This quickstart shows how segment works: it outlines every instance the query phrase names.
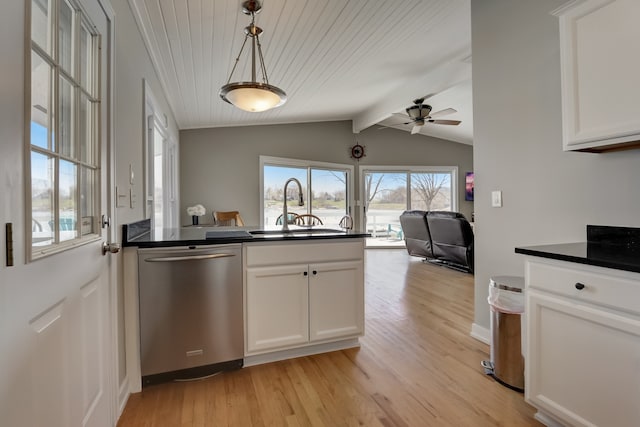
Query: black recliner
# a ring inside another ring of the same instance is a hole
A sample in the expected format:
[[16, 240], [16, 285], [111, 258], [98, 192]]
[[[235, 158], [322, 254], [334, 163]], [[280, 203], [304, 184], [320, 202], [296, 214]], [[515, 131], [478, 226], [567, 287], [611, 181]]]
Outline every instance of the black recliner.
[[426, 217], [425, 211], [415, 211], [405, 211], [400, 217], [400, 221], [405, 239], [405, 243], [408, 253], [413, 256], [422, 257], [433, 260], [434, 256], [432, 246], [432, 240], [429, 232], [429, 228]]
[[413, 256], [424, 257], [427, 261], [441, 264], [462, 271], [473, 273], [474, 251], [474, 234], [469, 223], [461, 213], [445, 211], [405, 211], [400, 217], [408, 253]]

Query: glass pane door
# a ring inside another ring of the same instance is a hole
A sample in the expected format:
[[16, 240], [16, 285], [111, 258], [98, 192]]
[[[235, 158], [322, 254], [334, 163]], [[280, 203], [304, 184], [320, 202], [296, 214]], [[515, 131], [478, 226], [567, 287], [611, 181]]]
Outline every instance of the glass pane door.
[[156, 233], [162, 233], [162, 229], [165, 227], [164, 214], [164, 184], [163, 180], [164, 176], [164, 139], [156, 124], [154, 125], [153, 134], [153, 225], [156, 230]]
[[451, 173], [445, 172], [439, 173], [410, 173], [411, 189], [411, 209], [415, 210], [436, 211], [452, 211], [452, 183]]
[[407, 172], [376, 172], [364, 172], [365, 200], [366, 205], [365, 218], [365, 231], [371, 234], [371, 238], [367, 241], [367, 246], [403, 246], [404, 242], [400, 224], [399, 217], [403, 211], [407, 210], [408, 203], [407, 194]]
[[364, 170], [362, 175], [363, 197], [366, 208], [364, 222], [366, 231], [371, 234], [371, 238], [367, 239], [367, 246], [391, 247], [404, 246], [404, 234], [401, 228], [399, 218], [403, 211], [408, 210], [441, 211], [455, 211], [456, 189], [455, 185], [456, 173], [455, 168], [432, 167], [419, 167], [402, 170], [388, 171], [381, 168], [379, 169]]
[[339, 227], [340, 220], [347, 212], [347, 172], [338, 170], [311, 169], [311, 208], [310, 213], [320, 218], [324, 226], [334, 227]]
[[[289, 159], [274, 159], [278, 164], [270, 164], [264, 163], [262, 167], [263, 185], [263, 210], [264, 226], [271, 227], [282, 225], [282, 217], [284, 202], [283, 196], [285, 184], [289, 178], [295, 178], [301, 183], [304, 200], [304, 205], [299, 207], [298, 186], [292, 181], [287, 188], [287, 207], [290, 225], [294, 219], [295, 214], [310, 214], [319, 218], [323, 227], [338, 228], [341, 219], [349, 212], [350, 189], [349, 191], [350, 173], [349, 168], [341, 168], [337, 165], [315, 165], [308, 162], [297, 160], [292, 160], [287, 164]], [[309, 223], [309, 217], [305, 223]]]
[[301, 183], [303, 192], [305, 205], [299, 207], [298, 190], [297, 186], [294, 181], [288, 185], [287, 206], [288, 213], [295, 213], [300, 214], [307, 213], [308, 198], [306, 193], [307, 181], [307, 168], [281, 166], [265, 165], [263, 170], [264, 224], [266, 226], [275, 226], [279, 220], [282, 225], [280, 216], [283, 212], [284, 198], [284, 185], [289, 178], [295, 178]]

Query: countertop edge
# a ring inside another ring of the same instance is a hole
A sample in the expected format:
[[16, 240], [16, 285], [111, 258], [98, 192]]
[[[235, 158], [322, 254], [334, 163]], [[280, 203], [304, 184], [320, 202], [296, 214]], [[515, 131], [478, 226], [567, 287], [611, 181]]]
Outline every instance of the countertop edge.
[[[588, 257], [589, 256], [577, 256], [568, 254], [553, 250], [553, 245], [543, 245], [539, 247], [534, 246], [530, 247], [516, 247], [514, 252], [519, 254], [539, 257], [549, 259], [571, 262], [579, 264], [606, 268], [637, 273], [640, 273], [640, 264], [631, 264], [615, 261], [617, 260], [606, 260]], [[587, 245], [585, 241], [584, 243], [575, 243], [576, 245], [581, 244]], [[560, 247], [565, 245], [556, 245]]]
[[192, 246], [215, 245], [223, 244], [244, 243], [295, 241], [326, 240], [338, 240], [364, 238], [370, 235], [366, 233], [352, 233], [354, 234], [336, 235], [328, 235], [300, 236], [290, 237], [292, 236], [272, 237], [232, 238], [219, 238], [180, 240], [152, 241], [137, 240], [123, 242], [123, 247], [137, 247], [142, 249], [155, 248], [185, 246]]

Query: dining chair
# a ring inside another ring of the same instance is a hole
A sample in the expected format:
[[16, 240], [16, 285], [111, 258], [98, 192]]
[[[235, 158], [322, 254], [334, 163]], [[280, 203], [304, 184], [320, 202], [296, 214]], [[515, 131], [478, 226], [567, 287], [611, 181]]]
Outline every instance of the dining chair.
[[344, 215], [341, 219], [339, 223], [340, 227], [346, 230], [349, 230], [353, 229], [353, 218], [349, 215]]
[[[299, 215], [296, 213], [288, 213], [287, 216], [288, 220], [287, 223], [292, 225], [297, 223], [296, 220], [297, 219]], [[276, 225], [282, 225], [283, 223], [283, 214], [280, 214], [277, 218], [275, 224]]]
[[298, 225], [306, 225], [308, 226], [323, 225], [323, 224], [322, 220], [318, 217], [312, 214], [300, 214], [295, 220], [295, 224]]
[[219, 226], [243, 226], [245, 225], [239, 212], [240, 211], [214, 211], [214, 216], [215, 224]]

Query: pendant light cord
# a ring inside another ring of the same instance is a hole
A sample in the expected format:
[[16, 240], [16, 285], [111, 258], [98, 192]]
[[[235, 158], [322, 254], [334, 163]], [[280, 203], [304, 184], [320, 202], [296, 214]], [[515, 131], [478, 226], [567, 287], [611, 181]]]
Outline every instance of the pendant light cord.
[[263, 55], [260, 41], [258, 35], [255, 36], [258, 49], [259, 60], [261, 68], [263, 79], [263, 83], [268, 84], [269, 84], [267, 74], [266, 67], [265, 67]]
[[[268, 78], [263, 56], [261, 45], [257, 31], [253, 35], [251, 31], [248, 31], [245, 36], [242, 46], [238, 55], [235, 60], [234, 64], [226, 84], [229, 84], [236, 69], [246, 44], [249, 37], [254, 37], [258, 48], [258, 53], [263, 83], [268, 84]], [[249, 28], [255, 28], [255, 13], [251, 11], [251, 22]]]
[[236, 57], [234, 65], [228, 79], [227, 84], [229, 84], [237, 66], [247, 41], [247, 40], [249, 36], [248, 33], [245, 37], [245, 38], [240, 51], [237, 57]]

